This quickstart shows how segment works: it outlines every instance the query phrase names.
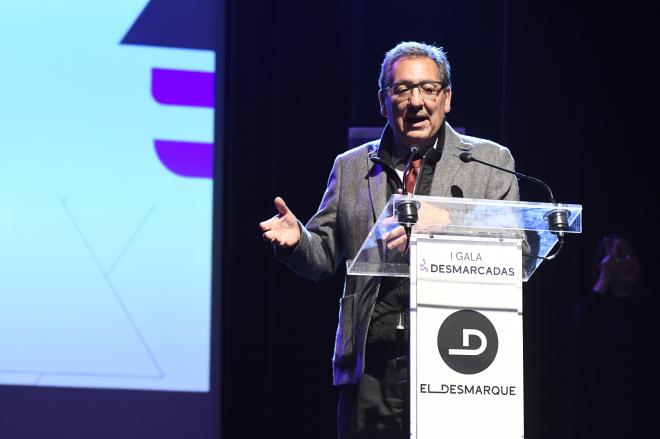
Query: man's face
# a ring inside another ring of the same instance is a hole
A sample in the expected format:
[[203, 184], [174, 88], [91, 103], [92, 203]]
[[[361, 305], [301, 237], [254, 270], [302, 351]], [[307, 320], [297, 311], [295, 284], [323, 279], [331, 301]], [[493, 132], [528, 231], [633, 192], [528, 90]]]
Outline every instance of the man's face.
[[[413, 88], [409, 97], [403, 99], [393, 94], [391, 90], [379, 92], [381, 114], [387, 118], [396, 138], [402, 146], [407, 147], [414, 145], [423, 146], [428, 144], [437, 134], [443, 122], [446, 113], [450, 111], [451, 89], [444, 89], [433, 99], [424, 96], [419, 88]], [[394, 84], [405, 83], [415, 84], [425, 81], [440, 81], [440, 75], [437, 65], [430, 57], [405, 57], [397, 60], [391, 67], [391, 82], [385, 86]]]

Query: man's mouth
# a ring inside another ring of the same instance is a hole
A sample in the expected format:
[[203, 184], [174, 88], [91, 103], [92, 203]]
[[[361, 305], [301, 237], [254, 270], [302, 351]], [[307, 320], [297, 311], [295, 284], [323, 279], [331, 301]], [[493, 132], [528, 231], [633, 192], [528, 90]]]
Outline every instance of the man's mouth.
[[416, 125], [424, 122], [428, 119], [427, 118], [422, 116], [409, 116], [404, 118], [405, 122], [411, 125]]

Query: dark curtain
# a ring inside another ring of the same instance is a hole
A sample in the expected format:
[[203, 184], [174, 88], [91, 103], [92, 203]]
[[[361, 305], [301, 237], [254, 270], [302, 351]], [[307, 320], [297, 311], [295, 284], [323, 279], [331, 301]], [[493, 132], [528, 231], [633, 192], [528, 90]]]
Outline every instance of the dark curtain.
[[[571, 435], [570, 321], [574, 304], [589, 291], [589, 263], [596, 240], [605, 232], [617, 230], [639, 239], [643, 266], [651, 266], [657, 241], [651, 207], [657, 197], [658, 89], [655, 71], [657, 26], [650, 11], [629, 2], [612, 9], [596, 2], [535, 2], [482, 0], [469, 2], [386, 2], [371, 0], [324, 2], [254, 0], [228, 2], [227, 56], [216, 71], [225, 73], [225, 119], [219, 122], [225, 144], [216, 183], [224, 210], [221, 234], [222, 259], [217, 259], [216, 274], [222, 276], [222, 417], [224, 437], [295, 438], [334, 438], [336, 392], [331, 386], [331, 354], [343, 273], [317, 284], [298, 278], [276, 261], [269, 246], [261, 240], [257, 224], [275, 214], [271, 200], [280, 194], [303, 223], [316, 211], [334, 157], [346, 149], [349, 126], [381, 126], [384, 122], [378, 111], [376, 82], [383, 53], [401, 40], [419, 40], [444, 46], [452, 63], [454, 95], [449, 121], [469, 134], [490, 138], [511, 148], [519, 171], [547, 180], [559, 201], [584, 205], [584, 234], [571, 237], [560, 259], [544, 265], [524, 288], [526, 436], [530, 438], [559, 438]], [[523, 199], [547, 202], [543, 192], [521, 182]]]

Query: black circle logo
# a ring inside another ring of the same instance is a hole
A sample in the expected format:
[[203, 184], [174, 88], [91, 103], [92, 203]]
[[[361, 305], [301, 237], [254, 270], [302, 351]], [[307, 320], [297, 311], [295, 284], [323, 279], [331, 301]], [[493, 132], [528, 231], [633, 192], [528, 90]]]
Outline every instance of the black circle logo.
[[475, 374], [483, 371], [489, 367], [495, 359], [498, 348], [498, 339], [496, 330], [492, 323], [482, 314], [473, 310], [461, 310], [452, 314], [445, 319], [438, 332], [437, 343], [440, 355], [446, 364], [455, 371], [464, 374]]

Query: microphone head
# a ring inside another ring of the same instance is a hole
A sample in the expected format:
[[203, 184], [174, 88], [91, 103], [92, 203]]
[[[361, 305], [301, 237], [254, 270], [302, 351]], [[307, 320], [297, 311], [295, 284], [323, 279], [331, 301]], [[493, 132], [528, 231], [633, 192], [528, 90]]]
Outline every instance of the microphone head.
[[411, 145], [410, 148], [411, 156], [415, 156], [418, 152], [419, 151], [419, 147], [416, 145]]
[[469, 152], [464, 152], [459, 155], [460, 160], [466, 163], [473, 161], [474, 158], [473, 157]]

